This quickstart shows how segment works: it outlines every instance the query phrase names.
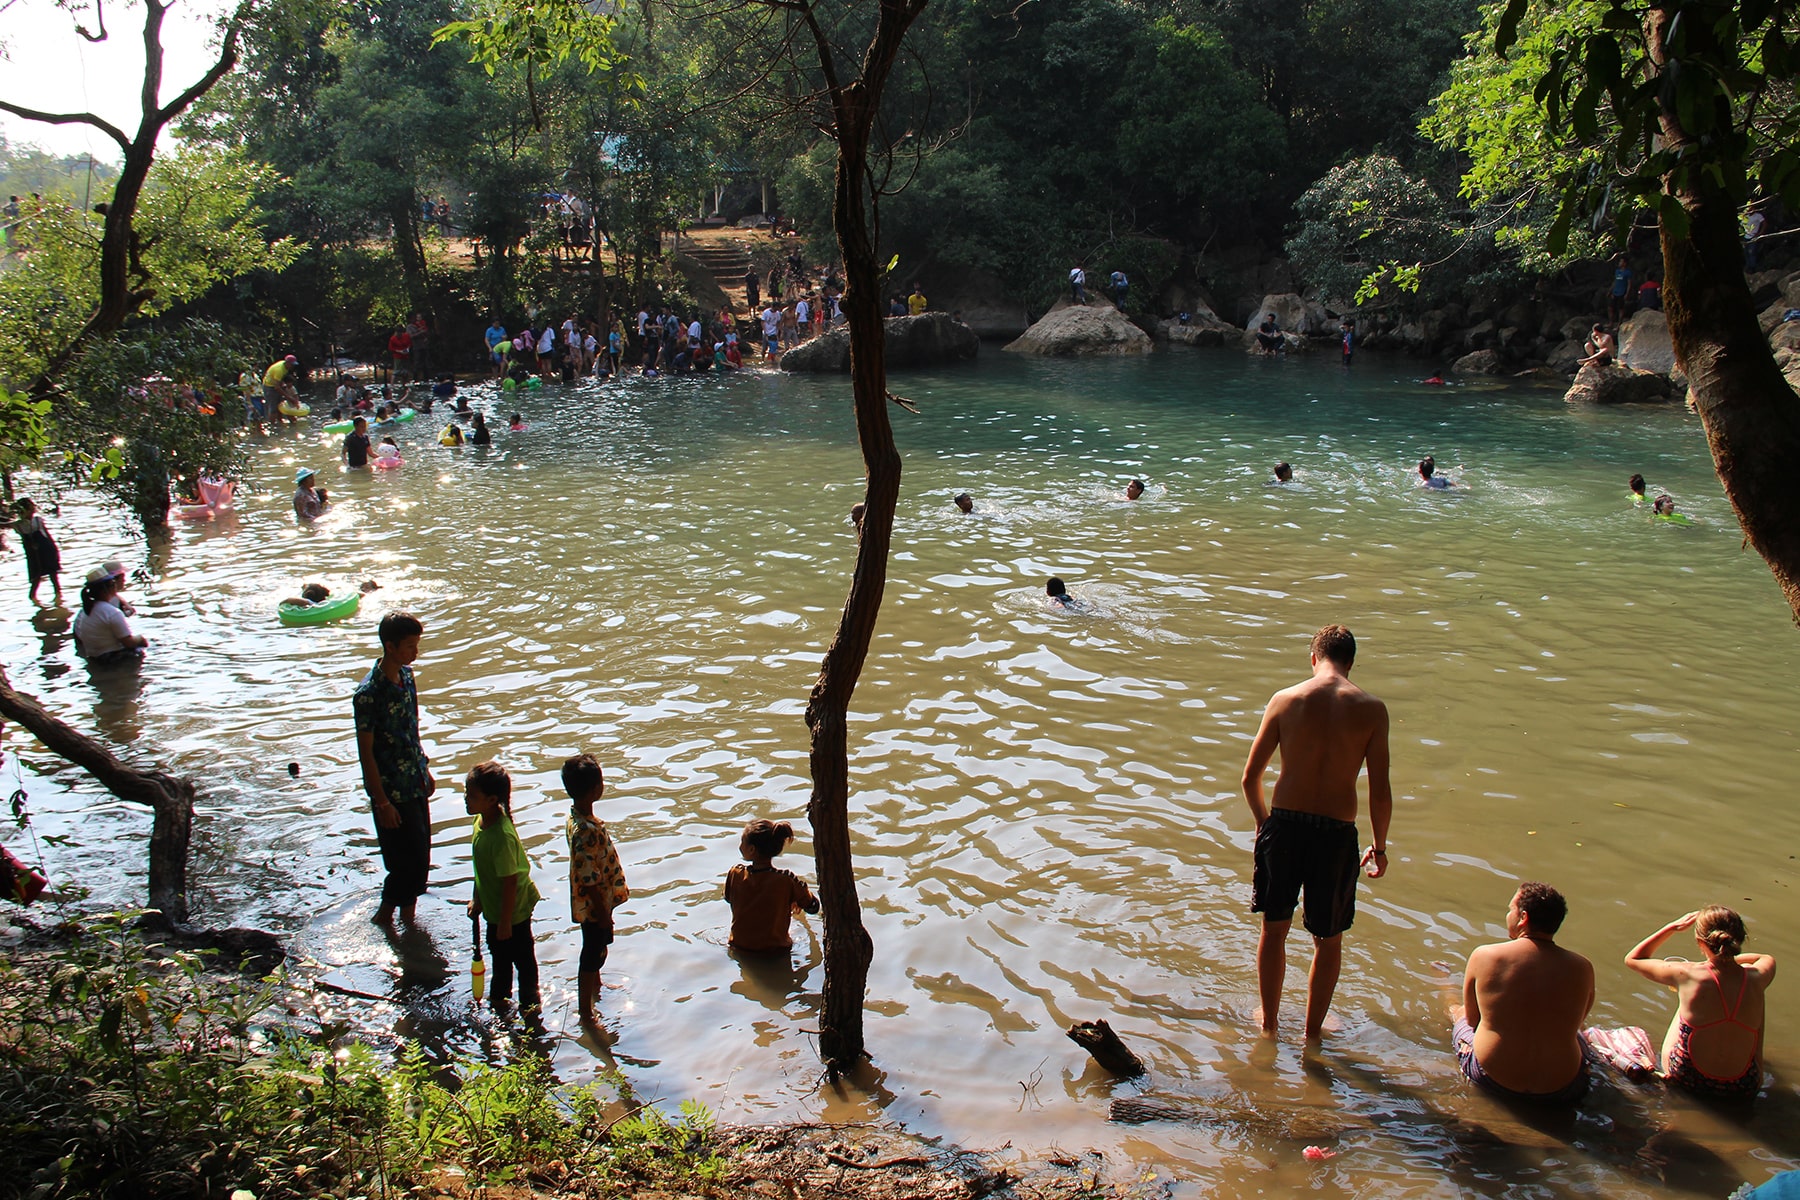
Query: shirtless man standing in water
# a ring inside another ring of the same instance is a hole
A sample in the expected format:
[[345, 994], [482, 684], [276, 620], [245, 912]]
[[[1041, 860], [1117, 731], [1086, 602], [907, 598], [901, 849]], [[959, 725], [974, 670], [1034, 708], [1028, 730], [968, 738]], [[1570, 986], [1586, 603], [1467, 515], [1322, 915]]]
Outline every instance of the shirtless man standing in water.
[[[1373, 879], [1385, 875], [1392, 797], [1389, 779], [1388, 714], [1384, 704], [1349, 681], [1356, 646], [1351, 632], [1339, 624], [1320, 629], [1311, 642], [1312, 679], [1274, 694], [1266, 709], [1243, 771], [1242, 787], [1257, 826], [1252, 911], [1265, 915], [1257, 951], [1261, 1027], [1264, 1036], [1276, 1037], [1280, 999], [1286, 972], [1286, 941], [1295, 910], [1304, 890], [1304, 926], [1314, 939], [1315, 951], [1309, 979], [1305, 1037], [1319, 1039], [1341, 969], [1343, 931], [1352, 925], [1358, 867]], [[1356, 821], [1358, 812], [1357, 777], [1367, 762], [1373, 845], [1359, 857]], [[1263, 800], [1263, 775], [1279, 747], [1281, 766], [1270, 807]]]

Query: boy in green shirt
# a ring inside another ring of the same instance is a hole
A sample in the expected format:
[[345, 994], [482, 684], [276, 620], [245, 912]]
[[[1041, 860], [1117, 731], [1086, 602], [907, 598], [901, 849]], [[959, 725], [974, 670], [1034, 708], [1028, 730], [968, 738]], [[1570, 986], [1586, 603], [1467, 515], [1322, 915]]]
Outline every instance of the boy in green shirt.
[[541, 1007], [538, 970], [529, 919], [540, 895], [530, 876], [530, 864], [511, 819], [510, 801], [511, 783], [505, 767], [489, 760], [472, 767], [465, 781], [465, 810], [475, 818], [472, 848], [476, 891], [467, 908], [472, 918], [479, 913], [487, 923], [487, 940], [492, 961], [491, 1002], [497, 1008], [510, 999], [515, 968], [518, 975], [520, 1012], [534, 1015]]

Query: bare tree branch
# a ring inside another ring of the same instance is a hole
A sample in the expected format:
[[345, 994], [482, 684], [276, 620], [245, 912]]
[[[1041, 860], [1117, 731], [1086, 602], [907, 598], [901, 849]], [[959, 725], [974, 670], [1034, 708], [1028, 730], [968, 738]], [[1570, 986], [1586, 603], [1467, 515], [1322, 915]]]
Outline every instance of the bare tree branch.
[[31, 109], [5, 101], [0, 100], [0, 109], [31, 121], [55, 125], [81, 123], [98, 129], [124, 148], [129, 146], [130, 140], [119, 128], [92, 113], [52, 113]]

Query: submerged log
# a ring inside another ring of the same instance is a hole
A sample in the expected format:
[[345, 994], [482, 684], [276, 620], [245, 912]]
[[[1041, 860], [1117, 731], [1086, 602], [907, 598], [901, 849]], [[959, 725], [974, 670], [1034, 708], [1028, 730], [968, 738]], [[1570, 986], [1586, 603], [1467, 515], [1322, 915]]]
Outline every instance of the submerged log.
[[0, 715], [29, 731], [49, 750], [85, 770], [120, 799], [149, 807], [154, 814], [149, 849], [148, 904], [168, 922], [180, 925], [188, 920], [186, 876], [195, 793], [193, 781], [155, 769], [139, 769], [122, 762], [110, 749], [51, 714], [37, 699], [14, 689], [0, 668]]
[[1105, 1019], [1075, 1023], [1067, 1030], [1067, 1036], [1089, 1053], [1102, 1068], [1121, 1078], [1136, 1078], [1147, 1073], [1144, 1064], [1118, 1037]]

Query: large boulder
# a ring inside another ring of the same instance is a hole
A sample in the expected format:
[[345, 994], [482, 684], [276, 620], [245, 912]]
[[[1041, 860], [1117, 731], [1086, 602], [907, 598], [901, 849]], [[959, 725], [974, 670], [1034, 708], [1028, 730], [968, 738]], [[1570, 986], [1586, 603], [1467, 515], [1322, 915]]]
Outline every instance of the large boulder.
[[671, 264], [682, 277], [689, 295], [703, 312], [715, 312], [729, 304], [729, 299], [708, 267], [685, 253], [677, 253], [671, 257]]
[[1580, 369], [1565, 395], [1565, 401], [1571, 403], [1604, 405], [1617, 404], [1662, 402], [1672, 398], [1672, 384], [1666, 375], [1614, 365], [1603, 367], [1596, 364], [1588, 364]]
[[1457, 374], [1470, 375], [1493, 375], [1501, 373], [1502, 363], [1499, 355], [1494, 349], [1481, 349], [1468, 354], [1456, 360], [1452, 366], [1452, 371]]
[[1665, 315], [1661, 310], [1640, 309], [1621, 326], [1618, 337], [1619, 350], [1618, 361], [1626, 367], [1668, 375], [1675, 370], [1675, 357]]
[[1228, 338], [1234, 341], [1240, 336], [1237, 328], [1221, 319], [1208, 307], [1202, 305], [1189, 312], [1188, 322], [1184, 324], [1177, 318], [1164, 319], [1156, 324], [1152, 333], [1157, 339], [1190, 346], [1221, 346]]
[[1546, 365], [1566, 377], [1576, 372], [1584, 355], [1584, 344], [1578, 340], [1565, 340], [1555, 344], [1546, 357]]
[[[973, 330], [942, 312], [929, 312], [921, 315], [888, 318], [884, 321], [886, 366], [891, 369], [934, 366], [971, 360], [977, 356], [980, 340]], [[844, 373], [850, 369], [849, 331], [845, 328], [840, 328], [787, 351], [780, 358], [779, 367], [791, 372]]]
[[1483, 320], [1460, 334], [1460, 341], [1465, 350], [1476, 351], [1493, 348], [1499, 342], [1495, 322], [1491, 320]]
[[1322, 336], [1330, 332], [1327, 315], [1322, 305], [1305, 299], [1297, 293], [1266, 294], [1257, 308], [1246, 321], [1245, 331], [1253, 334], [1260, 325], [1267, 314], [1274, 314], [1278, 325], [1282, 331], [1306, 337]]
[[1051, 311], [1003, 349], [1010, 352], [1047, 356], [1122, 355], [1148, 353], [1154, 348], [1151, 338], [1116, 308], [1108, 304], [1103, 306], [1070, 306]]

